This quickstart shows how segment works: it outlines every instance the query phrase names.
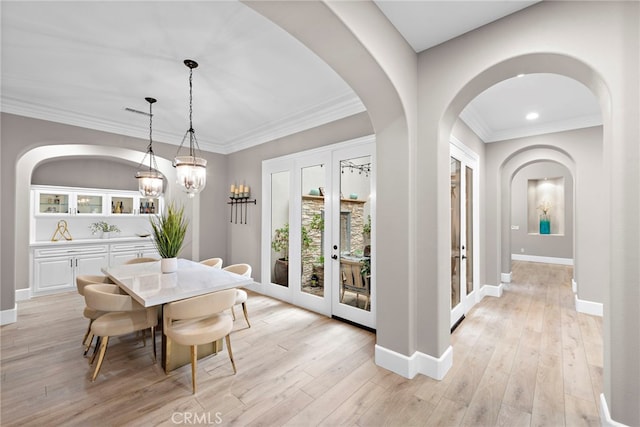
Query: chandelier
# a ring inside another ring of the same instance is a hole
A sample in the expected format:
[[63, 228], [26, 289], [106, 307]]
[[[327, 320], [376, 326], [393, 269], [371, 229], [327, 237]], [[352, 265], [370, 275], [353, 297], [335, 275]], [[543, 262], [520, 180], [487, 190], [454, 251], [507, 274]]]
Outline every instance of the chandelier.
[[[144, 99], [149, 103], [149, 115], [150, 119], [149, 128], [149, 142], [146, 153], [139, 166], [135, 176], [138, 181], [138, 187], [141, 194], [146, 197], [156, 197], [163, 193], [163, 175], [159, 172], [152, 146], [152, 106], [156, 101], [156, 99], [148, 97]], [[148, 155], [149, 161], [148, 168], [146, 167], [145, 162]]]
[[190, 69], [189, 76], [189, 128], [185, 134], [178, 149], [178, 155], [188, 135], [189, 137], [189, 156], [183, 156], [176, 155], [173, 164], [176, 169], [177, 179], [178, 185], [182, 186], [184, 191], [191, 197], [198, 193], [205, 188], [206, 182], [206, 170], [207, 160], [196, 156], [195, 149], [199, 149], [192, 123], [192, 79], [193, 69], [199, 66], [197, 62], [188, 59], [183, 62]]

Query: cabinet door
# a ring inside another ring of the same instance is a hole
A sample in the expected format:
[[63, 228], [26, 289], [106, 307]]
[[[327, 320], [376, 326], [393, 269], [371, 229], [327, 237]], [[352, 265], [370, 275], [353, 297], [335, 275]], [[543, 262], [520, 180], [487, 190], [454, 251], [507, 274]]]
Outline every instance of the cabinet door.
[[[137, 213], [137, 207], [135, 204], [137, 198], [132, 195], [131, 196], [121, 195], [111, 195], [110, 211], [112, 215], [131, 215]], [[136, 211], [133, 211], [135, 207]]]
[[102, 253], [100, 254], [94, 254], [78, 256], [75, 261], [76, 263], [76, 275], [103, 275], [101, 269], [108, 266], [109, 261], [107, 253]]
[[74, 277], [74, 268], [72, 265], [73, 257], [52, 257], [48, 258], [35, 259], [34, 264], [34, 294], [43, 294], [68, 289], [70, 290], [75, 288]]
[[75, 199], [76, 205], [75, 209], [75, 213], [79, 215], [105, 215], [104, 206], [104, 201], [105, 197], [101, 194], [85, 193], [77, 193]]
[[155, 248], [147, 248], [140, 253], [140, 257], [147, 257], [160, 259], [161, 258], [158, 252]]
[[53, 192], [36, 191], [35, 196], [35, 215], [66, 215], [70, 213], [71, 201], [71, 193], [67, 192]]
[[138, 204], [137, 213], [141, 215], [157, 214], [161, 213], [161, 198], [151, 198], [139, 197]]

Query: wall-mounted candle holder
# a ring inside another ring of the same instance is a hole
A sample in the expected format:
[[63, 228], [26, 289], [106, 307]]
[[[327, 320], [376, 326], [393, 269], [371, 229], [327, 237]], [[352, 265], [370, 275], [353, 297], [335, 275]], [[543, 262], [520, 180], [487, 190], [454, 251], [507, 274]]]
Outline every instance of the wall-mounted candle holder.
[[247, 224], [247, 208], [248, 204], [252, 204], [256, 205], [257, 201], [254, 199], [250, 199], [250, 187], [242, 184], [238, 186], [232, 183], [230, 190], [229, 202], [226, 203], [230, 205], [230, 222], [238, 224], [238, 211], [240, 214], [240, 224]]

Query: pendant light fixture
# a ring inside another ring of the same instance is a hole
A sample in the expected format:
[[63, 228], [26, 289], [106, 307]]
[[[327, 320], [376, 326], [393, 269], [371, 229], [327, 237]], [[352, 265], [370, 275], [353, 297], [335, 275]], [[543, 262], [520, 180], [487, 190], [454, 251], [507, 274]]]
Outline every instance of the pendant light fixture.
[[[141, 194], [146, 197], [156, 197], [162, 194], [163, 190], [163, 175], [159, 172], [152, 146], [152, 106], [156, 101], [156, 99], [148, 97], [144, 99], [149, 103], [149, 116], [150, 120], [149, 127], [149, 144], [145, 156], [139, 166], [139, 169], [135, 176], [138, 181], [138, 187]], [[148, 168], [145, 167], [145, 162], [148, 155], [149, 159]]]
[[178, 150], [178, 155], [188, 135], [189, 137], [189, 156], [183, 156], [176, 155], [173, 164], [176, 169], [177, 179], [178, 185], [182, 186], [184, 191], [191, 197], [200, 192], [206, 186], [206, 170], [207, 160], [196, 156], [195, 148], [199, 149], [192, 123], [192, 79], [193, 69], [199, 66], [197, 62], [188, 59], [183, 62], [190, 69], [189, 76], [189, 128], [185, 134]]

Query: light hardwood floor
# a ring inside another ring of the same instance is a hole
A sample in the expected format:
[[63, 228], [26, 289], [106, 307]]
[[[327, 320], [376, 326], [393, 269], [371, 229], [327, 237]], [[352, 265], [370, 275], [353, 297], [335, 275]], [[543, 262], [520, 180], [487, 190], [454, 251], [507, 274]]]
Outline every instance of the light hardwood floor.
[[190, 370], [186, 365], [166, 376], [158, 364], [153, 364], [150, 346], [144, 347], [136, 336], [112, 340], [96, 383], [90, 383], [90, 369], [79, 345], [87, 323], [82, 317], [83, 299], [74, 293], [42, 297], [18, 303], [18, 322], [1, 328], [0, 354], [1, 372], [1, 421], [2, 426], [57, 425], [160, 425], [191, 424], [271, 426], [351, 425], [506, 426], [559, 426], [600, 425], [597, 400], [602, 388], [602, 319], [576, 313], [570, 285], [571, 267], [517, 262], [513, 270], [513, 283], [507, 286], [503, 298], [484, 298], [453, 334], [454, 365], [443, 381], [436, 381], [420, 375], [410, 381], [374, 365], [374, 334], [253, 293], [247, 303], [253, 327], [248, 329], [240, 315], [231, 338], [238, 371], [234, 377], [226, 351], [199, 362], [198, 369], [198, 395], [191, 395]]

